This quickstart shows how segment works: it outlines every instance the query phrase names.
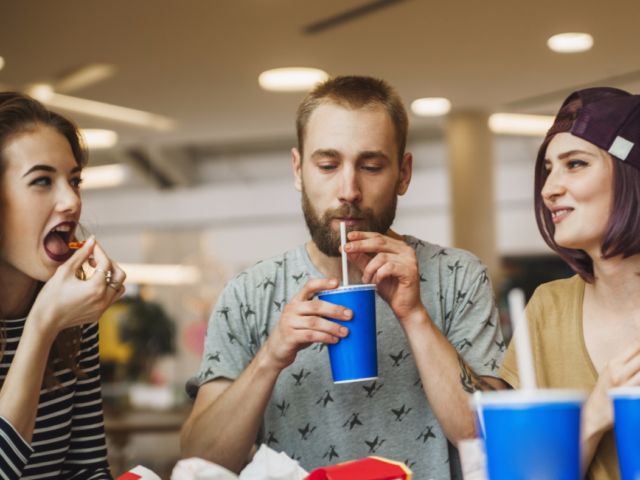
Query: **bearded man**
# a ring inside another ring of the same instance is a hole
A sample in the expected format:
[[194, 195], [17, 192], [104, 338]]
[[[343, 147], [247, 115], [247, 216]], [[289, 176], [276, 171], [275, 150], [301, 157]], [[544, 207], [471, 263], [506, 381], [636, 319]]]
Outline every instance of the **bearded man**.
[[[491, 286], [485, 267], [473, 255], [457, 249], [444, 248], [392, 230], [398, 197], [408, 190], [412, 173], [412, 154], [405, 152], [408, 118], [398, 94], [384, 81], [368, 77], [346, 76], [328, 80], [309, 93], [299, 107], [297, 117], [298, 147], [292, 149], [294, 185], [301, 192], [303, 213], [311, 238], [307, 243], [246, 270], [228, 283], [211, 316], [200, 372], [187, 383], [187, 390], [195, 400], [193, 410], [182, 431], [182, 455], [204, 457], [237, 472], [247, 461], [255, 444], [264, 443], [293, 457], [306, 469], [372, 455], [403, 461], [415, 472], [415, 478], [453, 478], [459, 467], [452, 444], [474, 435], [474, 421], [468, 396], [476, 390], [505, 388], [496, 371], [504, 348]], [[378, 296], [376, 301], [379, 377], [367, 382], [333, 384], [326, 348], [348, 335], [348, 328], [326, 319], [350, 320], [352, 311], [316, 298], [318, 292], [338, 287], [341, 274], [339, 222], [345, 221], [349, 237], [345, 247], [350, 263], [350, 283], [375, 283]]]

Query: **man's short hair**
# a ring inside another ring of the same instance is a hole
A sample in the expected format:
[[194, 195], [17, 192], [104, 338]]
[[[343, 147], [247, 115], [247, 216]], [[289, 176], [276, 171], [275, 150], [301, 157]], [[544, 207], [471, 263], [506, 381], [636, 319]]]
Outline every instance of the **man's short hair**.
[[303, 145], [306, 128], [309, 119], [314, 110], [320, 105], [327, 103], [333, 103], [343, 107], [353, 109], [370, 108], [380, 106], [385, 109], [391, 120], [395, 130], [396, 141], [398, 149], [399, 161], [403, 159], [406, 144], [408, 125], [408, 117], [402, 101], [393, 87], [383, 80], [365, 76], [339, 76], [328, 80], [318, 85], [310, 92], [306, 96], [298, 107], [296, 121], [298, 147], [301, 157], [303, 153]]

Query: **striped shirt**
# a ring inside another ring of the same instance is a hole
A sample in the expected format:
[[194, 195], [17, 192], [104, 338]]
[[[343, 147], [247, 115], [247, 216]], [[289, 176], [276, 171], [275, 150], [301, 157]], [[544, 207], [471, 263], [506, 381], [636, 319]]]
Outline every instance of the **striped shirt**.
[[[89, 479], [111, 479], [107, 461], [107, 454], [103, 420], [98, 347], [98, 323], [83, 326], [81, 346], [77, 357], [81, 370], [86, 374], [78, 377], [68, 368], [57, 368], [54, 375], [60, 384], [49, 390], [41, 389], [37, 415], [32, 441], [30, 446], [6, 419], [0, 416], [0, 479], [54, 479], [58, 478]], [[25, 319], [3, 321], [6, 331], [6, 344], [3, 358], [0, 363], [0, 383], [6, 377], [24, 328]]]

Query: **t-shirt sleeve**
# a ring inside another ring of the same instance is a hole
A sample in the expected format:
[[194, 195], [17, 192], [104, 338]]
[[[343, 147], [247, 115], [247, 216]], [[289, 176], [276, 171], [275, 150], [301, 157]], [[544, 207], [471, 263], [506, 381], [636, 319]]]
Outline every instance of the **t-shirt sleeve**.
[[[499, 372], [500, 377], [512, 387], [516, 389], [520, 387], [517, 363], [516, 345], [512, 337]], [[540, 292], [537, 288], [533, 295], [529, 301], [525, 309], [528, 328], [532, 345], [536, 341], [535, 336], [536, 328], [534, 328], [541, 316]]]
[[32, 448], [20, 434], [15, 429], [11, 423], [3, 417], [0, 417], [0, 477], [8, 479], [18, 479], [22, 477], [22, 472], [30, 457], [33, 452]]
[[249, 363], [255, 354], [254, 349], [256, 347], [254, 325], [244, 322], [247, 316], [253, 314], [247, 294], [247, 288], [241, 275], [227, 284], [211, 314], [209, 319], [202, 360], [198, 373], [189, 379], [186, 385], [187, 394], [194, 399], [200, 386], [215, 379], [224, 378], [232, 380], [236, 379]]
[[499, 374], [501, 378], [513, 388], [515, 389], [519, 388], [519, 378], [517, 370], [517, 364], [515, 348], [515, 342], [511, 341], [504, 356], [503, 362], [500, 368]]
[[463, 278], [458, 278], [453, 284], [453, 304], [451, 312], [452, 319], [447, 330], [447, 337], [449, 341], [458, 351], [466, 362], [477, 375], [497, 377], [505, 347], [501, 330], [491, 282], [487, 273], [486, 267], [478, 261], [471, 261], [466, 269], [461, 269], [459, 275]]

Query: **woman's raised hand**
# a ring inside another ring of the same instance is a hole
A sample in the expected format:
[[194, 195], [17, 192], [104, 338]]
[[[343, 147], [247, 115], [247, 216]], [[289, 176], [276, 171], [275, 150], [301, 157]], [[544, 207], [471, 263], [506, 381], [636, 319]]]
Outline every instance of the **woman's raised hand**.
[[591, 431], [605, 431], [611, 428], [613, 424], [613, 409], [611, 400], [608, 395], [608, 389], [625, 386], [640, 386], [640, 343], [624, 351], [607, 363], [600, 373], [597, 383], [587, 401], [584, 414], [587, 425]]
[[[97, 321], [107, 308], [124, 294], [125, 273], [114, 261], [110, 260], [105, 252], [92, 235], [82, 248], [78, 249], [56, 272], [45, 284], [39, 293], [29, 315], [43, 331], [54, 337], [63, 329]], [[95, 269], [89, 278], [81, 279], [78, 274], [86, 262]]]

